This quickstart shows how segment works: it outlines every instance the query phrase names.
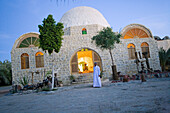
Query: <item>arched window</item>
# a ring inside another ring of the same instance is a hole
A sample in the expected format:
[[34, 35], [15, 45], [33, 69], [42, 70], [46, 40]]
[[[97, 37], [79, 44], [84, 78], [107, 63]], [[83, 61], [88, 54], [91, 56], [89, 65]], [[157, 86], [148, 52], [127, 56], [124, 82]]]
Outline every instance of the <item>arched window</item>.
[[128, 30], [124, 36], [124, 39], [128, 39], [139, 38], [148, 38], [149, 37], [147, 33], [143, 30], [138, 28], [133, 28], [129, 30]]
[[84, 27], [82, 30], [82, 34], [87, 34], [87, 31]]
[[[148, 52], [147, 53], [147, 58], [150, 58], [149, 46], [148, 43], [144, 42], [141, 44], [142, 53]], [[144, 55], [142, 54], [143, 59], [144, 57]]]
[[97, 64], [100, 68], [102, 71], [102, 65], [100, 56], [94, 51], [91, 50], [86, 48], [84, 50], [84, 48], [74, 54], [71, 60], [71, 73], [92, 73], [93, 71], [94, 62], [97, 62]]
[[129, 59], [135, 59], [135, 45], [131, 43], [130, 44], [129, 43], [127, 47], [128, 49]]
[[20, 43], [19, 48], [23, 48], [32, 47], [37, 47], [39, 45], [39, 41], [37, 37], [30, 37], [26, 38]]
[[28, 69], [29, 67], [29, 55], [27, 53], [23, 53], [21, 56], [21, 69]]
[[36, 62], [36, 68], [44, 67], [44, 56], [42, 52], [37, 52], [35, 56]]

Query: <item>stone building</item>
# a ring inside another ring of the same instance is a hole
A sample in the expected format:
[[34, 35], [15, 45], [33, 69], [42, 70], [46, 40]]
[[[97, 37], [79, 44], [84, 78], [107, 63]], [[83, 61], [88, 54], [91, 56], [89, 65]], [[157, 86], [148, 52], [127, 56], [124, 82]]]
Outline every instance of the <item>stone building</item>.
[[[96, 46], [94, 42], [93, 44], [91, 38], [97, 34], [97, 32], [101, 30], [105, 27], [110, 27], [110, 26], [104, 17], [100, 12], [93, 8], [83, 6], [81, 7], [77, 7], [70, 10], [64, 14], [60, 21], [64, 24], [64, 33], [62, 46], [59, 53], [53, 53], [55, 59], [56, 60], [52, 61], [52, 56], [38, 48], [39, 41], [38, 43], [39, 34], [34, 32], [24, 34], [17, 39], [14, 44], [11, 52], [12, 70], [13, 74], [12, 76], [14, 82], [17, 82], [21, 77], [26, 76], [29, 78], [32, 83], [42, 82], [42, 81], [52, 69], [52, 65], [54, 64], [55, 73], [57, 74], [58, 79], [63, 81], [64, 84], [70, 84], [70, 75], [74, 75], [80, 82], [91, 82], [93, 74], [93, 65], [96, 61], [100, 67], [100, 68], [103, 73], [103, 78], [112, 78], [111, 64], [111, 60], [110, 55], [108, 50], [102, 50]], [[160, 70], [157, 41], [153, 37], [151, 31], [146, 27], [142, 25], [138, 24], [130, 24], [125, 27], [121, 32], [122, 35], [120, 44], [116, 44], [114, 49], [112, 50], [114, 62], [117, 67], [117, 71], [123, 74], [127, 74], [131, 75], [137, 73], [137, 66], [135, 62], [135, 52], [137, 52], [137, 55], [142, 62], [144, 59], [142, 52], [149, 52], [148, 56], [150, 67], [154, 70]], [[141, 66], [139, 65], [138, 69], [141, 70]], [[144, 61], [145, 68], [146, 65]]]
[[167, 40], [159, 40], [157, 41], [158, 45], [159, 50], [161, 48], [162, 48], [167, 51], [170, 47], [170, 39], [165, 39]]

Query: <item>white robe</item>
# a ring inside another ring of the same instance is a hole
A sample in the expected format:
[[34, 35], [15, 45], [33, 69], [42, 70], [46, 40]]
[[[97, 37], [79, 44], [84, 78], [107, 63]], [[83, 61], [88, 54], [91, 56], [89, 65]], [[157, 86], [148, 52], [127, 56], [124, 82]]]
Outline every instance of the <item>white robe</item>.
[[100, 67], [96, 65], [95, 67], [94, 65], [93, 72], [94, 70], [93, 75], [93, 87], [101, 87], [101, 80], [99, 76], [100, 74]]

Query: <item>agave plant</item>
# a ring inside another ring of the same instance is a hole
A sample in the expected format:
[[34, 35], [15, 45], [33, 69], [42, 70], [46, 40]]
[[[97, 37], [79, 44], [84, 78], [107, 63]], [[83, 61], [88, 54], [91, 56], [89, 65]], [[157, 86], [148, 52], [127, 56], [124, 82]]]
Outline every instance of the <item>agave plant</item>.
[[22, 86], [28, 85], [29, 81], [28, 77], [23, 76], [23, 77], [19, 79], [18, 83], [24, 85]]

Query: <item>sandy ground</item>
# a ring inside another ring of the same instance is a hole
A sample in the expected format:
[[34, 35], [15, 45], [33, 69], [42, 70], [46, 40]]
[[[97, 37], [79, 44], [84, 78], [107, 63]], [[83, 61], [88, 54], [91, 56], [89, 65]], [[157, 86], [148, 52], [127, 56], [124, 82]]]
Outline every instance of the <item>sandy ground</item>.
[[50, 92], [45, 92], [28, 94], [20, 95], [4, 96], [0, 97], [0, 112], [3, 113], [55, 113], [53, 112], [60, 113], [170, 113], [170, 78], [160, 78], [158, 79], [154, 78], [146, 81], [148, 82], [142, 83], [139, 81], [131, 81], [127, 83], [116, 83], [104, 82], [102, 88], [91, 88], [92, 84], [82, 84], [64, 87], [60, 88], [56, 91]]
[[5, 95], [5, 94], [9, 93], [9, 89], [10, 90], [12, 86], [3, 86], [1, 87], [0, 88], [0, 97]]

